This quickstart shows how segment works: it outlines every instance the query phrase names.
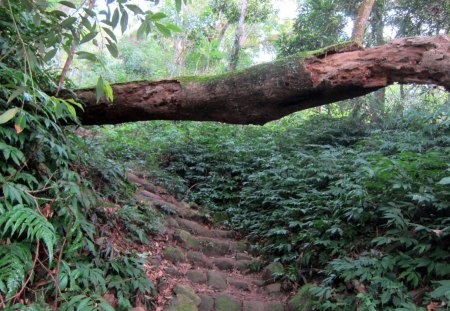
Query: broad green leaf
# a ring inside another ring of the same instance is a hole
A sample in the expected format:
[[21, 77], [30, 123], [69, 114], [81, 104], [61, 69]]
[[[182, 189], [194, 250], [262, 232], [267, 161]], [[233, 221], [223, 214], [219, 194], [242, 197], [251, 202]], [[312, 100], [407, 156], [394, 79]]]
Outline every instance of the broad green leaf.
[[71, 99], [73, 98], [69, 99], [66, 101], [73, 105], [79, 108], [84, 111], [84, 109], [82, 105], [83, 104], [81, 104], [77, 102], [73, 99]]
[[128, 26], [128, 13], [124, 10], [123, 12], [122, 10], [122, 15], [120, 19], [120, 22], [122, 34], [125, 32]]
[[167, 15], [161, 12], [156, 12], [158, 13], [150, 14], [148, 18], [149, 18], [149, 20], [155, 21], [160, 20], [167, 17]]
[[94, 11], [87, 8], [83, 8], [86, 13], [87, 14], [91, 17], [95, 17], [96, 15], [96, 13]]
[[166, 37], [172, 36], [171, 35], [171, 33], [169, 29], [163, 25], [159, 23], [155, 23], [155, 25], [159, 31], [160, 32]]
[[51, 13], [52, 14], [58, 18], [62, 18], [67, 17], [67, 14], [65, 12], [58, 10], [55, 10], [51, 11]]
[[126, 4], [125, 6], [129, 9], [135, 14], [137, 15], [140, 14], [144, 14], [144, 12], [139, 6], [132, 4]]
[[98, 103], [102, 97], [103, 97], [105, 93], [104, 86], [104, 82], [102, 77], [101, 75], [98, 79], [96, 87], [96, 99]]
[[55, 48], [51, 50], [46, 53], [43, 59], [44, 59], [45, 62], [47, 62], [51, 60], [56, 56], [58, 50], [59, 49]]
[[14, 127], [16, 131], [17, 134], [20, 134], [26, 127], [26, 120], [27, 120], [24, 114], [21, 114], [16, 120]]
[[96, 37], [98, 33], [97, 31], [92, 31], [94, 32], [91, 32], [86, 35], [81, 39], [80, 44], [82, 44], [90, 41]]
[[179, 12], [181, 11], [182, 1], [183, 0], [175, 0], [176, 11]]
[[33, 22], [36, 27], [39, 27], [41, 24], [41, 17], [39, 13], [37, 13], [33, 15]]
[[111, 24], [111, 25], [114, 30], [117, 26], [119, 21], [119, 10], [116, 8], [114, 12], [112, 17]]
[[102, 27], [102, 28], [115, 43], [117, 43], [117, 39], [113, 31], [110, 29], [106, 27]]
[[450, 177], [446, 177], [442, 179], [437, 183], [442, 185], [446, 185], [450, 184]]
[[19, 108], [15, 107], [17, 108], [12, 108], [6, 111], [2, 114], [0, 116], [0, 124], [2, 124], [6, 123], [15, 117], [19, 110]]
[[68, 17], [68, 18], [64, 20], [61, 24], [61, 27], [65, 28], [72, 27], [76, 21], [77, 19], [74, 17]]
[[109, 100], [107, 101], [113, 102], [113, 90], [111, 86], [108, 82], [104, 81], [104, 89], [106, 96], [106, 98]]
[[174, 32], [182, 32], [182, 28], [181, 30], [177, 25], [171, 23], [164, 25], [167, 26], [165, 27]]
[[18, 87], [9, 97], [7, 101], [7, 104], [11, 102], [20, 95], [27, 91], [27, 90], [31, 88], [28, 86], [20, 86], [22, 87]]
[[75, 4], [69, 1], [59, 1], [59, 4], [61, 4], [70, 8], [75, 9], [76, 9], [76, 8]]
[[96, 62], [98, 60], [95, 54], [88, 52], [82, 51], [76, 52], [77, 56], [78, 54], [79, 59], [84, 59], [89, 60], [93, 62]]
[[111, 55], [116, 58], [120, 55], [119, 54], [116, 44], [115, 44], [112, 42], [108, 44], [106, 44], [106, 46]]

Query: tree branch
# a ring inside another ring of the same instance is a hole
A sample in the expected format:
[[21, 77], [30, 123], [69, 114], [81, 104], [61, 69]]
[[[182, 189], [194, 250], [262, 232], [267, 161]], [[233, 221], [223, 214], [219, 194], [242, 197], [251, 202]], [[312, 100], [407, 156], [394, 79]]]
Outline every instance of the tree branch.
[[311, 54], [293, 56], [270, 63], [258, 65], [247, 69], [222, 75], [206, 77], [199, 76], [157, 81], [139, 81], [113, 85], [114, 95], [114, 103], [108, 103], [105, 98], [96, 103], [95, 87], [76, 91], [79, 100], [86, 105], [84, 112], [78, 112], [82, 123], [87, 125], [96, 124], [110, 124], [148, 120], [181, 120], [214, 121], [238, 124], [262, 124], [282, 117], [297, 111], [364, 95], [394, 83], [406, 84], [413, 83], [439, 85], [450, 91], [450, 36], [443, 35], [438, 37], [414, 37], [397, 39], [385, 45], [367, 49], [355, 49], [354, 45], [337, 46]]

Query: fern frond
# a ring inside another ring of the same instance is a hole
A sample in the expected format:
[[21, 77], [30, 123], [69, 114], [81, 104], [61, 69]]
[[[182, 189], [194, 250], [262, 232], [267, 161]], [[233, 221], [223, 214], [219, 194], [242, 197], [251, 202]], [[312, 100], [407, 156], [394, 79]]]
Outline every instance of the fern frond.
[[48, 250], [49, 256], [49, 260], [51, 261], [53, 257], [53, 249], [56, 239], [55, 231], [53, 225], [44, 217], [34, 210], [23, 206], [17, 206], [0, 215], [0, 225], [1, 235], [4, 237], [8, 232], [10, 237], [16, 233], [19, 235], [26, 233], [27, 238], [32, 241], [42, 240], [45, 244]]
[[60, 311], [73, 311], [77, 310], [90, 311], [114, 311], [114, 308], [110, 305], [99, 295], [93, 294], [95, 295], [88, 296], [84, 294], [77, 295], [73, 295], [63, 303], [60, 307]]
[[18, 289], [22, 286], [25, 281], [25, 276], [32, 266], [32, 256], [29, 245], [24, 243], [12, 243], [14, 244], [0, 246], [0, 292], [6, 293], [7, 298], [13, 296]]

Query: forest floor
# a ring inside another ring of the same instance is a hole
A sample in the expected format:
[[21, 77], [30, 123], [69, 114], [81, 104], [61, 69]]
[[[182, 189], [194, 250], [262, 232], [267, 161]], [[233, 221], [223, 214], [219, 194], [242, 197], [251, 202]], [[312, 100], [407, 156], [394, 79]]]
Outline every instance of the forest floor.
[[[157, 311], [163, 310], [172, 311], [188, 311], [192, 310], [209, 311], [217, 310], [230, 311], [261, 311], [296, 310], [295, 306], [290, 306], [287, 302], [289, 295], [288, 291], [276, 278], [278, 266], [275, 262], [256, 273], [250, 271], [252, 264], [258, 261], [250, 253], [248, 244], [238, 238], [234, 232], [212, 225], [206, 214], [202, 212], [200, 207], [184, 203], [177, 200], [164, 189], [153, 184], [142, 175], [129, 174], [128, 179], [139, 187], [136, 196], [139, 201], [148, 201], [166, 215], [166, 227], [153, 241], [152, 245], [144, 248], [149, 257], [146, 267], [148, 276], [157, 287], [157, 295], [153, 302]], [[137, 307], [135, 311], [147, 309]]]

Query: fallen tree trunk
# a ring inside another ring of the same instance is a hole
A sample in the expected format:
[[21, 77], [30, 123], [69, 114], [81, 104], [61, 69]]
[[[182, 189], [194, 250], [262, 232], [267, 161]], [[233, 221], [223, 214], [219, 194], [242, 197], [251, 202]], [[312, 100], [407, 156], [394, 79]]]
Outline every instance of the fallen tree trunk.
[[414, 37], [397, 39], [385, 45], [367, 49], [355, 49], [355, 45], [339, 45], [314, 54], [294, 56], [270, 63], [258, 65], [241, 71], [210, 77], [187, 77], [170, 80], [131, 82], [113, 85], [114, 95], [114, 103], [108, 103], [105, 98], [96, 103], [95, 88], [76, 91], [78, 100], [86, 105], [84, 112], [78, 112], [82, 123], [86, 125], [97, 124], [111, 124], [147, 120], [181, 120], [214, 121], [238, 124], [263, 124], [300, 110], [331, 103], [364, 95], [396, 82], [403, 84], [411, 83], [440, 85], [450, 92], [450, 36], [443, 35], [438, 37]]

